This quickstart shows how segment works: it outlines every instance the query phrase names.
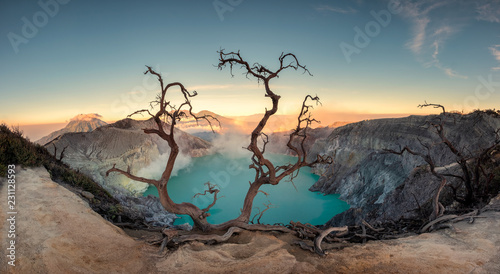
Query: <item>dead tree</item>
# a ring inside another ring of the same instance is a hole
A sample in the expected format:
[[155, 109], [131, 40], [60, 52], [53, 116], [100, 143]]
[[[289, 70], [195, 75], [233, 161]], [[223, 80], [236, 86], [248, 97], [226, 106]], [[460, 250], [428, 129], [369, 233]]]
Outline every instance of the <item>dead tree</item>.
[[406, 146], [399, 151], [389, 150], [385, 151], [399, 155], [403, 155], [405, 151], [413, 155], [420, 156], [429, 166], [429, 170], [440, 182], [438, 189], [433, 199], [432, 206], [433, 204], [433, 210], [428, 219], [433, 220], [443, 215], [444, 211], [444, 207], [439, 201], [440, 195], [447, 182], [445, 176], [437, 172], [436, 171], [436, 167], [434, 162], [430, 154], [431, 146], [421, 142], [422, 146], [426, 148], [427, 153], [423, 153], [412, 150]]
[[[267, 139], [264, 137], [264, 143], [260, 149], [257, 140], [264, 135], [263, 131], [270, 117], [277, 113], [280, 97], [270, 89], [270, 81], [278, 77], [281, 72], [288, 69], [301, 70], [310, 74], [307, 68], [300, 64], [295, 55], [290, 53], [281, 55], [278, 59], [279, 66], [275, 71], [256, 63], [251, 65], [241, 57], [239, 52], [226, 52], [220, 49], [218, 69], [223, 70], [228, 64], [232, 75], [234, 65], [242, 67], [247, 77], [251, 76], [257, 79], [259, 83], [263, 83], [265, 90], [265, 96], [270, 98], [272, 102], [272, 108], [266, 111], [258, 124], [251, 134], [250, 145], [246, 148], [252, 152], [250, 168], [255, 170], [255, 176], [244, 199], [241, 214], [236, 218], [221, 224], [209, 224], [206, 218], [210, 215], [209, 210], [216, 202], [219, 189], [207, 182], [208, 190], [197, 195], [213, 194], [213, 202], [207, 207], [202, 209], [189, 202], [177, 203], [173, 202], [167, 188], [177, 156], [179, 152], [179, 147], [174, 137], [176, 123], [182, 119], [191, 116], [197, 120], [206, 120], [210, 126], [212, 121], [218, 121], [210, 115], [196, 116], [192, 111], [191, 99], [197, 95], [196, 91], [190, 92], [181, 83], [175, 82], [165, 86], [161, 75], [148, 66], [146, 72], [156, 76], [160, 84], [161, 92], [150, 106], [159, 108], [155, 114], [148, 109], [139, 110], [128, 116], [145, 113], [151, 116], [156, 123], [155, 128], [146, 128], [142, 130], [147, 134], [156, 134], [168, 143], [171, 150], [165, 169], [160, 179], [156, 180], [141, 177], [131, 174], [129, 169], [125, 171], [114, 166], [105, 173], [118, 172], [133, 180], [154, 185], [158, 190], [161, 203], [166, 210], [172, 213], [190, 216], [196, 228], [206, 232], [229, 229], [228, 235], [241, 229], [290, 231], [288, 228], [261, 224], [253, 225], [249, 224], [254, 198], [260, 191], [260, 187], [265, 184], [276, 185], [285, 178], [296, 174], [301, 167], [310, 166], [320, 163], [331, 163], [331, 158], [318, 156], [316, 160], [311, 162], [306, 161], [307, 152], [304, 146], [307, 129], [315, 121], [311, 116], [309, 111], [312, 106], [307, 101], [319, 102], [319, 97], [307, 95], [304, 100], [297, 121], [297, 126], [290, 135], [287, 146], [297, 154], [297, 160], [292, 164], [276, 166], [264, 155]], [[184, 100], [179, 106], [173, 105], [167, 97], [167, 91], [173, 88], [178, 88], [183, 96]], [[183, 235], [182, 238], [177, 238], [174, 242], [202, 239], [208, 239], [207, 235]]]
[[64, 155], [66, 148], [67, 150], [68, 145], [64, 147], [60, 154], [59, 158], [57, 158], [57, 148], [53, 142], [52, 144], [54, 148], [54, 155], [53, 155], [57, 162], [62, 162], [62, 158], [63, 159], [65, 155]]
[[[437, 121], [428, 121], [427, 123], [432, 127], [439, 138], [439, 142], [434, 144], [425, 144], [419, 140], [421, 145], [426, 149], [426, 153], [419, 152], [406, 146], [399, 151], [389, 150], [385, 150], [388, 152], [401, 155], [405, 152], [421, 157], [429, 166], [430, 172], [441, 182], [433, 199], [433, 212], [429, 218], [431, 221], [443, 215], [444, 211], [444, 207], [439, 201], [442, 190], [446, 186], [451, 188], [453, 192], [455, 200], [466, 206], [470, 206], [476, 203], [480, 202], [477, 196], [480, 195], [484, 196], [481, 186], [483, 182], [487, 186], [493, 177], [492, 173], [486, 171], [484, 164], [491, 158], [491, 154], [500, 143], [499, 130], [494, 132], [496, 139], [489, 147], [483, 148], [478, 151], [466, 153], [464, 148], [460, 149], [446, 136], [444, 128], [444, 120], [448, 116], [443, 106], [439, 104], [430, 104], [426, 102], [418, 107], [422, 108], [431, 106], [442, 109], [441, 117]], [[447, 149], [455, 156], [456, 163], [460, 166], [461, 174], [444, 173], [436, 171], [436, 166], [431, 156], [431, 149], [435, 146], [443, 143]], [[458, 187], [454, 186], [448, 182], [447, 178], [455, 178], [462, 182], [465, 189], [465, 195], [461, 196], [458, 193]]]
[[417, 106], [420, 108], [422, 108], [432, 106], [434, 108], [441, 108], [442, 110], [442, 114], [446, 114], [445, 107], [439, 104], [436, 104], [428, 103], [425, 101], [424, 100], [424, 104], [420, 105]]

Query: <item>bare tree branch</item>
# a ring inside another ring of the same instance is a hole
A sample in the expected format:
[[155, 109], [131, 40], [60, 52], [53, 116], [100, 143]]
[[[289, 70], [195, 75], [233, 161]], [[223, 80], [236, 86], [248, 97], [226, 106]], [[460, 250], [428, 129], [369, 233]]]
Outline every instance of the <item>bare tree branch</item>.
[[106, 176], [110, 176], [108, 175], [112, 172], [116, 172], [120, 173], [124, 175], [128, 178], [133, 180], [138, 181], [145, 183], [150, 184], [157, 186], [158, 186], [159, 182], [159, 181], [151, 179], [148, 179], [141, 177], [133, 175], [130, 172], [130, 167], [127, 168], [127, 171], [124, 171], [115, 167], [116, 166], [114, 163], [113, 167], [106, 172]]
[[424, 100], [424, 104], [420, 105], [417, 106], [420, 108], [422, 108], [431, 106], [435, 108], [441, 108], [442, 110], [442, 114], [446, 114], [445, 107], [439, 104], [436, 104], [428, 103], [425, 101]]
[[59, 158], [57, 156], [57, 148], [53, 142], [51, 144], [53, 145], [54, 149], [54, 158], [59, 162], [61, 162], [65, 155], [64, 155], [66, 148], [67, 150], [68, 145], [65, 146], [61, 152]]
[[[256, 208], [260, 211], [254, 215], [251, 221], [252, 225], [254, 223], [254, 219], [258, 216], [257, 221], [258, 224], [260, 224], [260, 221], [264, 213], [271, 208], [275, 208], [269, 200], [268, 199], [268, 203], [263, 203], [263, 204], [265, 208], [264, 210], [260, 210], [260, 208]], [[259, 192], [263, 192], [261, 191], [259, 190]]]
[[[265, 95], [272, 101], [272, 108], [265, 110], [263, 117], [252, 132], [250, 144], [247, 149], [252, 152], [252, 163], [249, 168], [255, 170], [255, 180], [251, 183], [243, 203], [241, 214], [237, 218], [218, 225], [209, 224], [205, 219], [209, 215], [208, 211], [214, 206], [218, 198], [219, 188], [209, 183], [206, 184], [207, 188], [203, 193], [198, 193], [193, 196], [213, 194], [214, 198], [213, 202], [205, 208], [201, 209], [191, 203], [174, 203], [170, 197], [167, 186], [171, 176], [174, 164], [179, 152], [179, 147], [174, 137], [176, 124], [183, 119], [193, 117], [198, 124], [199, 120], [206, 121], [213, 130], [212, 122], [216, 121], [220, 128], [220, 123], [217, 118], [209, 114], [194, 114], [191, 99], [198, 95], [196, 91], [189, 92], [184, 85], [178, 82], [173, 82], [165, 85], [161, 74], [153, 70], [150, 66], [146, 66], [145, 74], [151, 74], [159, 80], [161, 91], [150, 104], [151, 110], [144, 109], [136, 111], [130, 115], [142, 114], [146, 113], [151, 116], [156, 124], [155, 127], [142, 129], [147, 134], [155, 134], [167, 142], [170, 148], [170, 153], [164, 170], [159, 180], [153, 180], [131, 175], [130, 170], [124, 171], [113, 166], [107, 173], [116, 172], [120, 173], [131, 179], [155, 185], [158, 190], [160, 200], [165, 209], [176, 214], [186, 214], [193, 218], [194, 226], [204, 231], [223, 230], [230, 229], [222, 240], [229, 236], [240, 228], [256, 230], [277, 230], [289, 232], [290, 230], [282, 227], [263, 225], [256, 225], [248, 226], [254, 198], [260, 192], [267, 194], [259, 189], [263, 184], [277, 185], [284, 177], [292, 174], [304, 166], [311, 166], [316, 163], [331, 163], [331, 158], [320, 156], [312, 163], [306, 163], [307, 152], [304, 146], [308, 128], [313, 122], [317, 122], [310, 114], [311, 105], [305, 103], [309, 100], [319, 103], [319, 98], [308, 95], [304, 100], [295, 131], [290, 137], [292, 139], [296, 138], [300, 143], [296, 148], [290, 140], [290, 146], [294, 147], [300, 154], [296, 164], [277, 167], [268, 159], [264, 155], [269, 140], [263, 131], [270, 117], [277, 112], [280, 96], [273, 92], [270, 87], [270, 80], [278, 77], [281, 72], [288, 69], [300, 70], [311, 75], [308, 69], [298, 61], [297, 57], [291, 53], [282, 53], [278, 59], [279, 68], [271, 69], [258, 63], [250, 64], [241, 56], [240, 52], [226, 52], [222, 49], [218, 52], [219, 60], [217, 68], [221, 70], [229, 65], [231, 76], [233, 76], [233, 66], [242, 68], [246, 77], [255, 77], [259, 83], [264, 83]], [[180, 104], [175, 105], [167, 99], [167, 91], [173, 88], [178, 89], [182, 96], [183, 100]], [[179, 241], [184, 241], [194, 239], [211, 239], [217, 241], [214, 237], [196, 237], [192, 236]], [[267, 204], [266, 209], [259, 212], [258, 223], [265, 211], [271, 208], [271, 204]], [[257, 145], [260, 137], [263, 143], [262, 148]], [[276, 175], [279, 170], [279, 177]]]
[[[202, 193], [198, 193], [193, 196], [193, 198], [196, 198], [198, 196], [204, 196], [208, 194], [212, 194], [214, 195], [212, 203], [201, 211], [205, 213], [204, 216], [206, 217], [211, 215], [208, 213], [207, 212], [215, 205], [217, 200], [219, 200], [217, 196], [220, 191], [219, 187], [216, 185], [212, 184], [209, 182], [208, 182], [204, 184], [206, 185], [208, 189], [207, 189]], [[222, 197], [218, 197], [221, 198], [224, 196], [220, 196]]]

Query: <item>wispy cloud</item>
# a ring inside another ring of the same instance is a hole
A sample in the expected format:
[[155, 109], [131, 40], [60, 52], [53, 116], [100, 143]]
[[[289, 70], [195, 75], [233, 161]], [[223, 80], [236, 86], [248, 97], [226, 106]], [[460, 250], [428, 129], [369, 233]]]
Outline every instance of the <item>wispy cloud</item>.
[[478, 1], [476, 10], [477, 14], [476, 19], [490, 22], [495, 23], [500, 23], [500, 0], [488, 0], [486, 1]]
[[440, 8], [449, 4], [454, 1], [443, 1], [437, 2], [424, 0], [413, 2], [401, 2], [403, 6], [403, 12], [400, 14], [411, 23], [411, 29], [412, 37], [405, 45], [422, 63], [424, 67], [435, 67], [450, 77], [466, 79], [467, 77], [442, 64], [439, 58], [440, 51], [442, 50], [447, 40], [455, 33], [459, 31], [459, 26], [450, 24], [447, 20], [439, 20], [439, 14], [433, 16], [432, 12]]
[[428, 18], [415, 18], [414, 21], [413, 32], [414, 34], [412, 39], [406, 45], [411, 51], [417, 54], [420, 54], [422, 50], [422, 47], [425, 41], [426, 37], [426, 30], [427, 26], [430, 21]]
[[435, 67], [441, 70], [448, 76], [452, 78], [455, 78], [468, 79], [468, 76], [462, 75], [452, 69], [448, 67], [445, 67], [440, 64], [436, 64]]
[[357, 12], [357, 10], [351, 7], [344, 8], [336, 7], [328, 5], [321, 5], [314, 8], [318, 11], [327, 11], [337, 13], [348, 14], [352, 14]]
[[[500, 45], [495, 45], [491, 47], [489, 47], [489, 49], [491, 53], [494, 57], [496, 60], [500, 62]], [[496, 70], [494, 71], [500, 70], [500, 66], [496, 66], [498, 67], [492, 67], [492, 70]]]

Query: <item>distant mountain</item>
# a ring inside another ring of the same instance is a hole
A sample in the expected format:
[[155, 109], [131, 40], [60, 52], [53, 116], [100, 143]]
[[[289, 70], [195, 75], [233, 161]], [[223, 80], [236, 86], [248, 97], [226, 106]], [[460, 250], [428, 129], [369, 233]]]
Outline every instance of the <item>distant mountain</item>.
[[102, 116], [96, 113], [91, 114], [80, 114], [72, 118], [68, 124], [63, 128], [57, 131], [53, 132], [46, 136], [34, 142], [41, 145], [45, 145], [53, 140], [66, 133], [75, 132], [90, 132], [97, 128], [108, 124], [101, 120]]

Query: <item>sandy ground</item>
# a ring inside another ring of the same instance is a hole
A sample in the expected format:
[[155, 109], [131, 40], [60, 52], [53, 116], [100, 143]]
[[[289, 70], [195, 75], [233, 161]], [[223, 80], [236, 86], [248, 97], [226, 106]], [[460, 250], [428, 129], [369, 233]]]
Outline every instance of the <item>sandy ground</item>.
[[16, 230], [16, 267], [7, 266], [7, 231], [5, 210], [7, 190], [2, 180], [0, 218], [1, 244], [0, 273], [197, 273], [218, 273], [223, 272], [260, 273], [500, 273], [500, 212], [487, 212], [472, 225], [465, 222], [455, 224], [456, 231], [448, 230], [395, 240], [371, 242], [364, 245], [358, 245], [331, 252], [325, 259], [289, 244], [294, 241], [293, 236], [244, 232], [225, 244], [208, 246], [198, 243], [189, 244], [163, 256], [157, 256], [157, 249], [132, 238], [94, 213], [80, 197], [51, 181], [45, 168], [18, 170], [16, 197], [17, 201]]
[[[120, 229], [106, 221], [96, 213], [79, 197], [51, 180], [47, 171], [43, 168], [18, 170], [16, 196], [17, 213], [16, 218], [16, 255], [15, 268], [6, 264], [8, 259], [4, 254], [6, 250], [7, 239], [5, 210], [1, 211], [2, 253], [0, 273], [147, 273], [148, 270], [142, 244], [129, 237]], [[7, 188], [2, 181], [1, 200], [2, 210], [6, 204]]]

